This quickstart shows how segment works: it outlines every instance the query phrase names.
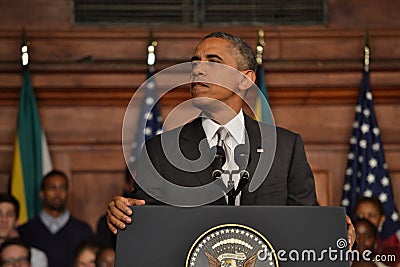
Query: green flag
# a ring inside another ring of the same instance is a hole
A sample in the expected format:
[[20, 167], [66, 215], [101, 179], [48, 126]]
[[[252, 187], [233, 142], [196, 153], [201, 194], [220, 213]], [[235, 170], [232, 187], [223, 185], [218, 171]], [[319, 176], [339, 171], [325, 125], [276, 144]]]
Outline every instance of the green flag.
[[15, 142], [11, 183], [11, 193], [17, 198], [20, 203], [21, 208], [20, 213], [20, 223], [23, 223], [37, 214], [41, 208], [41, 202], [39, 195], [41, 180], [43, 175], [52, 169], [48, 148], [44, 133], [42, 129], [33, 89], [31, 84], [29, 71], [26, 67], [23, 72], [23, 79], [22, 83], [17, 124], [17, 129], [15, 137]]

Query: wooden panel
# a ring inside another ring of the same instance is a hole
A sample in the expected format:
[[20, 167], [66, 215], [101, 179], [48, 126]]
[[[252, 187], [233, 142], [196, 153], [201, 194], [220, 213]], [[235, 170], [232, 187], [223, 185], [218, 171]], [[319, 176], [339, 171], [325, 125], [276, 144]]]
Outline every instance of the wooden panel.
[[89, 172], [73, 171], [71, 184], [69, 204], [72, 214], [85, 221], [91, 225], [93, 230], [95, 230], [98, 219], [105, 213], [108, 202], [111, 201], [114, 196], [122, 194], [125, 175], [124, 170], [118, 171], [105, 171], [97, 172], [93, 170]]
[[360, 1], [334, 0], [328, 0], [329, 20], [329, 25], [332, 27], [349, 27], [350, 24], [353, 27], [365, 27], [370, 25], [374, 25], [378, 27], [391, 28], [399, 28], [400, 25], [397, 12], [400, 8], [400, 2], [391, 0], [373, 1], [366, 1], [358, 0]]
[[0, 193], [8, 192], [9, 185], [10, 179], [10, 173], [8, 172], [0, 172]]
[[[346, 144], [350, 138], [355, 114], [354, 111], [355, 105], [329, 105], [325, 106], [321, 105], [295, 105], [291, 106], [273, 106], [272, 108], [276, 124], [302, 134], [303, 138], [306, 143], [315, 144], [319, 143], [328, 144]], [[381, 129], [382, 141], [388, 144], [400, 144], [400, 117], [396, 115], [400, 113], [400, 106], [396, 105], [376, 105], [377, 120]]]
[[66, 0], [48, 1], [50, 0], [14, 0], [12, 1], [0, 1], [0, 10], [2, 10], [2, 23], [0, 24], [0, 28], [4, 30], [14, 30], [21, 31], [23, 27], [27, 27], [29, 29], [47, 28], [58, 29], [70, 27], [72, 12], [72, 8], [71, 7], [72, 1]]

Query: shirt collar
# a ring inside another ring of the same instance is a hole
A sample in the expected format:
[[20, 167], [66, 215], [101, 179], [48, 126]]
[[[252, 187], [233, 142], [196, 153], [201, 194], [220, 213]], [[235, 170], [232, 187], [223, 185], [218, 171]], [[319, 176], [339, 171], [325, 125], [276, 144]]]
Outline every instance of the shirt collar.
[[[244, 143], [244, 138], [245, 128], [244, 117], [242, 109], [241, 109], [239, 113], [231, 120], [226, 124], [224, 125], [220, 125], [211, 119], [209, 118], [204, 117], [202, 123], [203, 128], [205, 132], [206, 136], [209, 141], [213, 139], [218, 129], [222, 126], [226, 128], [229, 132], [230, 136], [234, 138], [235, 142], [235, 143], [240, 144]], [[211, 143], [214, 145], [216, 144]]]
[[44, 210], [42, 210], [39, 216], [45, 225], [52, 234], [54, 234], [58, 232], [62, 228], [66, 225], [70, 217], [70, 214], [68, 210], [67, 210], [62, 214], [57, 217], [53, 217], [50, 215]]

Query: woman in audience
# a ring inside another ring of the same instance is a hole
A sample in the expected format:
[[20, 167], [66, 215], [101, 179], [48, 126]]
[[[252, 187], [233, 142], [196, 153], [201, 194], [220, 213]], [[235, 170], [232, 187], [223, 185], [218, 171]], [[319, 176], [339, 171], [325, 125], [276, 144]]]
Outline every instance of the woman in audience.
[[96, 256], [100, 248], [99, 244], [96, 240], [90, 239], [86, 241], [85, 241], [79, 245], [74, 256], [73, 267], [96, 267]]

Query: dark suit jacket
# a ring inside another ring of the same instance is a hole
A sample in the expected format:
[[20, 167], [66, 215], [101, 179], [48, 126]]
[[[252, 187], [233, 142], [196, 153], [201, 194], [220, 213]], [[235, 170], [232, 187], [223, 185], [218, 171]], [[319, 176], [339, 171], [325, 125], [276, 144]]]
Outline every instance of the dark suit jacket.
[[[316, 200], [314, 178], [306, 157], [302, 140], [300, 136], [287, 130], [258, 122], [245, 115], [245, 125], [250, 146], [250, 157], [247, 169], [250, 174], [250, 181], [243, 190], [241, 196], [241, 205], [316, 205]], [[169, 190], [168, 181], [183, 187], [197, 187], [206, 185], [213, 181], [211, 176], [212, 170], [211, 166], [199, 170], [202, 162], [201, 158], [208, 159], [210, 151], [202, 125], [200, 117], [183, 126], [154, 137], [146, 142], [141, 158], [137, 166], [134, 198], [145, 199], [147, 204], [160, 204], [159, 200], [166, 195], [170, 196], [178, 195], [175, 190]], [[255, 191], [249, 193], [249, 186], [252, 180], [257, 181], [263, 181]], [[225, 197], [221, 197], [212, 204], [225, 204]], [[179, 165], [174, 167], [171, 160]], [[154, 178], [162, 176], [165, 180]], [[185, 158], [196, 162], [188, 162]], [[141, 186], [146, 188], [145, 193]], [[164, 151], [168, 152], [166, 157]], [[180, 157], [181, 153], [184, 158]]]

